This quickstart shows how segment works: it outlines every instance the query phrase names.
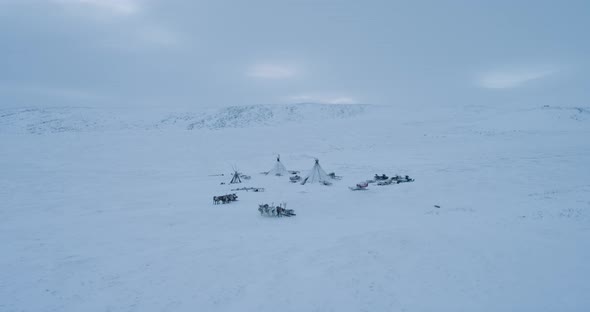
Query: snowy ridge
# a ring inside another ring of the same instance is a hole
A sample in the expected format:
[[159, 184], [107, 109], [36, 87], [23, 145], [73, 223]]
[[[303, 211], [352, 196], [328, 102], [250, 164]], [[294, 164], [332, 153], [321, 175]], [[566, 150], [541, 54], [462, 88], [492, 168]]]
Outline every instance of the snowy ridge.
[[190, 112], [170, 113], [160, 109], [144, 110], [140, 112], [130, 110], [75, 107], [37, 108], [9, 109], [0, 110], [0, 132], [13, 133], [26, 133], [35, 134], [69, 132], [90, 132], [110, 130], [145, 129], [162, 129], [171, 128], [191, 130], [204, 129], [240, 128], [258, 126], [269, 126], [278, 124], [350, 118], [362, 114], [368, 109], [369, 105], [331, 105], [307, 103], [302, 104], [234, 106], [201, 112]]
[[129, 122], [119, 112], [115, 113], [97, 109], [81, 107], [53, 107], [49, 108], [38, 108], [8, 109], [0, 110], [0, 132], [9, 133], [23, 133], [38, 134], [68, 132], [86, 132], [110, 130], [121, 129], [130, 127]]
[[252, 126], [271, 125], [278, 123], [290, 122], [313, 121], [331, 119], [349, 118], [363, 113], [367, 109], [368, 105], [328, 105], [320, 104], [305, 103], [301, 104], [279, 105], [265, 105], [233, 106], [201, 114], [188, 114], [172, 115], [162, 121], [162, 125], [175, 124], [180, 124], [190, 130], [205, 128], [210, 129], [233, 128], [239, 128]]
[[570, 113], [569, 118], [576, 120], [585, 120], [589, 118], [590, 116], [590, 107], [567, 107], [551, 106], [547, 105], [542, 108], [546, 110], [551, 110], [564, 111]]

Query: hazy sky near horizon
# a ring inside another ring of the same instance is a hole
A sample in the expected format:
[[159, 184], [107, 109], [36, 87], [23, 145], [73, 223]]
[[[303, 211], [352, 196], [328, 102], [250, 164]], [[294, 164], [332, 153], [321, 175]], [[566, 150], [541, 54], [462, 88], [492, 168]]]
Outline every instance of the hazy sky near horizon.
[[590, 90], [590, 1], [501, 0], [495, 1], [471, 1], [465, 0], [433, 1], [273, 0], [225, 1], [159, 0], [0, 0], [0, 107], [48, 105], [202, 107], [233, 105], [312, 102], [336, 104], [359, 103], [394, 105], [437, 105], [521, 102], [570, 106], [589, 105]]

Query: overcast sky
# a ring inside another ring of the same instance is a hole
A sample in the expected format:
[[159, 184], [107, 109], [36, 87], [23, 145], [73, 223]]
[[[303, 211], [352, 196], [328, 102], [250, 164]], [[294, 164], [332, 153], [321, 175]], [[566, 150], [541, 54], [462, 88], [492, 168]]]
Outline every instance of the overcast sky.
[[0, 107], [49, 105], [203, 107], [232, 105], [313, 102], [336, 104], [359, 103], [394, 105], [438, 105], [521, 102], [562, 105], [589, 105], [590, 93], [590, 1], [502, 1], [450, 1], [270, 0], [0, 0]]

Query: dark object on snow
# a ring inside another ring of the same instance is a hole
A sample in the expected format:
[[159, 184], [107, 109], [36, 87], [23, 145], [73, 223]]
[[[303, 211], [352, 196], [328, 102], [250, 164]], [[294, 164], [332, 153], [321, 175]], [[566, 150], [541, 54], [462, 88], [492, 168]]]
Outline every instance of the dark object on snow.
[[223, 204], [229, 203], [233, 201], [236, 201], [238, 197], [235, 193], [231, 193], [233, 194], [229, 194], [218, 196], [214, 196], [213, 199], [214, 204], [219, 204], [220, 202]]
[[272, 216], [280, 217], [282, 216], [289, 217], [297, 215], [295, 214], [293, 209], [286, 209], [286, 203], [283, 203], [278, 206], [271, 205], [265, 204], [260, 204], [258, 210], [261, 214], [261, 215]]
[[232, 191], [247, 191], [260, 192], [264, 192], [265, 189], [264, 188], [250, 187], [241, 187], [243, 188], [232, 189]]
[[387, 180], [389, 177], [384, 174], [381, 175], [375, 174], [374, 179], [377, 180]]
[[440, 206], [438, 205], [434, 205], [435, 208], [440, 208]]
[[301, 180], [301, 177], [298, 175], [294, 175], [296, 176], [289, 177], [290, 182], [295, 183]]
[[394, 180], [397, 184], [401, 183], [412, 182], [415, 181], [407, 175], [403, 176], [404, 177], [397, 175], [396, 176], [391, 178], [391, 181], [394, 182]]
[[299, 171], [289, 170], [288, 172], [291, 174], [296, 175], [301, 172]]
[[338, 176], [333, 172], [332, 172], [328, 174], [329, 177], [335, 180], [341, 180], [342, 178], [342, 176]]
[[251, 178], [251, 176], [243, 174], [239, 174], [239, 177], [242, 179], [246, 180], [250, 180]]
[[387, 185], [404, 183], [409, 182], [413, 182], [414, 180], [407, 175], [403, 176], [404, 177], [397, 175], [395, 176], [390, 178], [386, 180], [381, 180], [381, 181], [377, 183], [377, 185], [382, 186]]
[[240, 175], [238, 171], [234, 171], [233, 177], [232, 178], [230, 182], [230, 184], [240, 183], [242, 182], [240, 178]]
[[367, 190], [368, 184], [368, 182], [360, 182], [362, 183], [357, 183], [355, 187], [350, 187], [348, 188], [354, 191], [363, 190]]

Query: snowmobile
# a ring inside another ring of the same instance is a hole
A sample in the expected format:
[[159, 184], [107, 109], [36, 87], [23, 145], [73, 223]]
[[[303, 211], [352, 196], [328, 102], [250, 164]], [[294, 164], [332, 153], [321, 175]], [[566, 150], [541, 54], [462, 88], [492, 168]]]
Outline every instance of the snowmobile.
[[387, 175], [383, 174], [381, 175], [375, 174], [374, 179], [378, 181], [381, 180], [386, 180], [390, 178]]
[[391, 178], [391, 183], [396, 182], [396, 184], [409, 182], [413, 182], [415, 180], [406, 175], [404, 177], [397, 175], [396, 176]]
[[350, 190], [354, 191], [363, 190], [367, 190], [368, 184], [367, 182], [360, 182], [362, 183], [357, 183], [355, 187], [349, 187]]
[[377, 182], [377, 185], [382, 186], [394, 184], [397, 184], [409, 182], [413, 182], [414, 180], [407, 175], [403, 176], [404, 177], [397, 175], [395, 176], [390, 178], [386, 180]]
[[338, 176], [333, 172], [332, 172], [328, 174], [329, 177], [335, 180], [341, 180], [342, 178], [342, 176]]

